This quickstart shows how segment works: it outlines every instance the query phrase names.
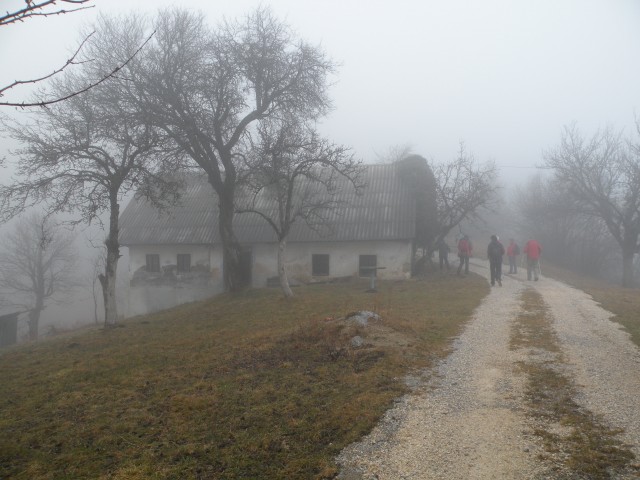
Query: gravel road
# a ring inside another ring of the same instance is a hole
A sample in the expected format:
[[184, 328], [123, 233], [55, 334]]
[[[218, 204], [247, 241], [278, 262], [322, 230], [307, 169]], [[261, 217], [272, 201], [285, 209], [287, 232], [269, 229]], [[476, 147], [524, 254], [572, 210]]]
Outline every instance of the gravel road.
[[[346, 448], [337, 459], [341, 467], [340, 480], [393, 479], [536, 479], [553, 477], [538, 458], [543, 449], [533, 431], [524, 400], [524, 376], [517, 373], [517, 362], [526, 360], [527, 352], [508, 349], [511, 327], [521, 309], [520, 295], [525, 288], [535, 288], [541, 295], [548, 308], [566, 360], [568, 371], [580, 391], [576, 400], [580, 405], [601, 416], [608, 426], [625, 428], [622, 440], [629, 444], [639, 460], [640, 452], [640, 352], [619, 325], [609, 320], [611, 314], [602, 309], [587, 295], [562, 283], [543, 277], [537, 282], [526, 281], [526, 272], [505, 276], [502, 287], [494, 287], [475, 312], [471, 321], [455, 341], [453, 352], [434, 369], [424, 372], [421, 383], [412, 393], [400, 398], [368, 436]], [[489, 273], [485, 263], [477, 259], [472, 266], [473, 271], [487, 277]]]

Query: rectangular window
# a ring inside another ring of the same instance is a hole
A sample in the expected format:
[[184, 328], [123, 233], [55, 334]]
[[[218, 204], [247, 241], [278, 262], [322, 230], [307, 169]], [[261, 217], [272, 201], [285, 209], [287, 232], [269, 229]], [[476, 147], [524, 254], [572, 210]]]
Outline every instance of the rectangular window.
[[312, 276], [329, 276], [329, 254], [312, 254]]
[[359, 276], [364, 277], [377, 276], [377, 269], [376, 271], [377, 263], [377, 255], [359, 255]]
[[159, 254], [146, 254], [146, 271], [149, 272], [160, 272], [160, 263]]
[[190, 272], [191, 262], [191, 255], [189, 254], [178, 254], [177, 257], [177, 272], [180, 273], [186, 273]]

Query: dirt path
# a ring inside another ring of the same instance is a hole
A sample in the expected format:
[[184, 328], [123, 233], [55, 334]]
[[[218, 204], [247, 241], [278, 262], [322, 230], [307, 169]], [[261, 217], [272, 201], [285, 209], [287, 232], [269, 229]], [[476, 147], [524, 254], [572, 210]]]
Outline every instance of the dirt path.
[[[640, 352], [604, 311], [584, 293], [544, 277], [538, 282], [525, 282], [526, 271], [504, 279], [503, 287], [495, 287], [476, 311], [472, 320], [455, 343], [453, 353], [433, 370], [425, 373], [425, 383], [411, 394], [401, 398], [369, 436], [345, 449], [338, 459], [343, 469], [339, 477], [344, 480], [369, 479], [520, 479], [555, 478], [550, 472], [549, 465], [540, 460], [544, 450], [540, 437], [533, 434], [534, 423], [525, 400], [524, 386], [526, 379], [517, 367], [537, 352], [509, 348], [515, 319], [522, 313], [521, 295], [525, 289], [532, 288], [540, 293], [548, 309], [570, 373], [578, 388], [577, 403], [601, 416], [608, 426], [625, 428], [624, 439], [640, 459]], [[481, 261], [471, 268], [481, 275], [488, 276], [487, 268]], [[634, 475], [614, 478], [639, 478]]]

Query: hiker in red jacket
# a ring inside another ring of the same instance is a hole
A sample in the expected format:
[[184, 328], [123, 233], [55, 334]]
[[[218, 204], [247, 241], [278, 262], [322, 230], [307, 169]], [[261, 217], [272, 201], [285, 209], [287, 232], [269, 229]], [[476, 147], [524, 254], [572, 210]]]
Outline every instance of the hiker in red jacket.
[[460, 260], [459, 265], [456, 273], [460, 276], [463, 264], [465, 268], [465, 274], [469, 274], [469, 259], [472, 253], [472, 244], [467, 235], [465, 235], [458, 241], [458, 255]]
[[542, 250], [540, 243], [533, 239], [530, 239], [526, 244], [522, 252], [527, 255], [527, 279], [531, 280], [533, 272], [534, 281], [538, 281], [539, 261]]

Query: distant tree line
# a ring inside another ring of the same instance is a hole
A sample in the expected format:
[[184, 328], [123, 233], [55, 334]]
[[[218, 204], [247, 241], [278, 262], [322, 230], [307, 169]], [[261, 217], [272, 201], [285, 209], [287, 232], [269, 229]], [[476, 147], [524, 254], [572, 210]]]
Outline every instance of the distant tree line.
[[565, 127], [558, 145], [544, 152], [545, 165], [552, 175], [534, 178], [518, 195], [516, 200], [518, 221], [522, 230], [542, 240], [546, 257], [574, 270], [596, 276], [617, 277], [626, 288], [635, 285], [635, 264], [640, 247], [640, 125], [636, 121], [637, 137], [625, 137], [621, 131], [616, 131], [610, 127], [599, 131], [587, 139], [575, 125]]

